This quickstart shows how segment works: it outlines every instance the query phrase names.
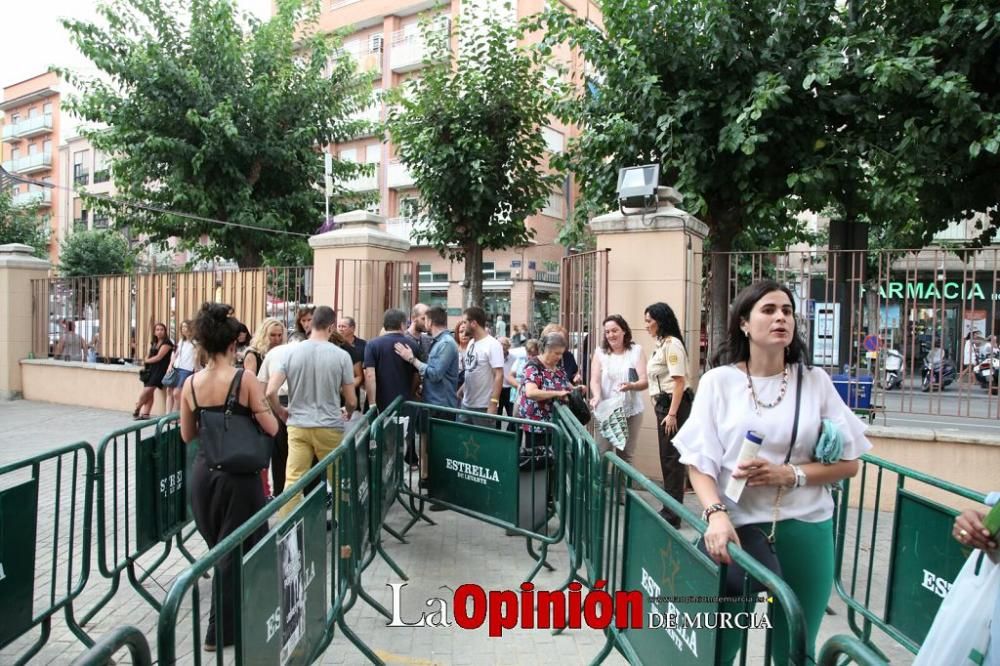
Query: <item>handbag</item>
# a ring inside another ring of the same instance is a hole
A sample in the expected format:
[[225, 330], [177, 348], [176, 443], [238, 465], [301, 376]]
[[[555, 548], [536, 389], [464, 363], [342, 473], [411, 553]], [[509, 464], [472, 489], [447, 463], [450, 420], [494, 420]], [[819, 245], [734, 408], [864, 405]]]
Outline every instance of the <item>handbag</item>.
[[[766, 524], [747, 524], [736, 529], [741, 548], [758, 562], [777, 575], [782, 578], [781, 567], [774, 546], [774, 536], [780, 500], [785, 488], [779, 487], [775, 505], [774, 517], [769, 534], [765, 532]], [[730, 596], [740, 596], [743, 591], [743, 585], [746, 574], [744, 568], [734, 562], [726, 567], [725, 595]], [[797, 439], [801, 402], [802, 380], [802, 363], [797, 367], [797, 381], [793, 424], [789, 448], [783, 464], [788, 464]], [[749, 586], [752, 593], [762, 592], [765, 588], [762, 582], [750, 577]], [[697, 549], [708, 556], [703, 537], [698, 540]]]
[[176, 369], [172, 368], [166, 372], [162, 380], [161, 381], [161, 385], [165, 387], [175, 387], [178, 377]]
[[143, 366], [139, 371], [139, 379], [144, 385], [150, 380], [152, 372], [150, 368]]
[[239, 389], [244, 371], [240, 369], [235, 374], [228, 391], [224, 412], [201, 410], [199, 418], [199, 444], [209, 469], [236, 474], [255, 474], [269, 465], [273, 447], [273, 439], [261, 430], [256, 421], [249, 415], [232, 413], [237, 403]]
[[566, 399], [567, 405], [570, 410], [581, 424], [585, 426], [591, 421], [591, 414], [589, 406], [579, 390], [571, 390]]

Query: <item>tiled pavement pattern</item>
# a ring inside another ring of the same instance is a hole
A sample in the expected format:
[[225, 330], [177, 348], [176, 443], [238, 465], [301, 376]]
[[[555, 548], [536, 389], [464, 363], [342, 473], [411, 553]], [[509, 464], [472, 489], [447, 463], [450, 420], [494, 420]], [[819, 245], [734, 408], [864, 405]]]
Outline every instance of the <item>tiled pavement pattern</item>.
[[[424, 609], [424, 599], [450, 595], [452, 589], [465, 582], [477, 582], [486, 589], [514, 589], [532, 567], [522, 539], [504, 536], [503, 530], [448, 512], [430, 514], [438, 526], [418, 525], [408, 533], [409, 544], [400, 544], [387, 534], [384, 540], [389, 553], [411, 578], [403, 593], [403, 618], [410, 619]], [[388, 664], [440, 665], [485, 664], [586, 664], [600, 651], [604, 638], [598, 630], [571, 630], [557, 637], [545, 630], [506, 630], [502, 639], [489, 638], [486, 630], [386, 628], [384, 619], [360, 599], [348, 616], [348, 623]], [[0, 466], [75, 441], [86, 440], [96, 445], [104, 434], [131, 423], [128, 414], [23, 401], [0, 404]], [[154, 642], [157, 613], [123, 581], [116, 597], [86, 629], [95, 638], [121, 624], [135, 624]], [[36, 584], [36, 604], [48, 599], [52, 567], [49, 557], [56, 518], [54, 502], [54, 470], [43, 469]], [[68, 665], [84, 648], [67, 629], [61, 613], [54, 616], [51, 639], [31, 663]], [[391, 606], [390, 582], [401, 582], [380, 558], [364, 573], [364, 587], [385, 606]], [[176, 575], [186, 567], [186, 561], [175, 550], [145, 586], [160, 599]], [[98, 574], [96, 547], [92, 548], [90, 582], [77, 603], [77, 618], [109, 589], [109, 582]], [[536, 589], [550, 589], [563, 581], [566, 568], [566, 550], [560, 544], [551, 549], [549, 560], [557, 571], [542, 571], [535, 579]], [[338, 632], [323, 659], [324, 664], [364, 664], [364, 657]], [[59, 511], [58, 593], [66, 588], [68, 560], [67, 538], [69, 509], [64, 502]], [[876, 550], [872, 608], [883, 608], [888, 555], [884, 548]], [[849, 633], [845, 608], [834, 593], [830, 603], [836, 614], [826, 617], [819, 642], [836, 633]], [[12, 663], [38, 636], [37, 630], [0, 651], [0, 663]], [[912, 663], [910, 654], [876, 632], [876, 641], [896, 665]], [[190, 663], [190, 615], [185, 615], [179, 623], [179, 652], [183, 663]], [[889, 543], [890, 515], [881, 516], [875, 542]], [[752, 640], [749, 663], [761, 663], [762, 640]], [[398, 527], [404, 523], [404, 513], [396, 506], [387, 521]], [[197, 535], [188, 544], [196, 556], [206, 550]], [[63, 467], [63, 494], [70, 493], [69, 467]], [[862, 566], [867, 567], [868, 536], [862, 540]], [[154, 560], [158, 550], [139, 559], [140, 569]], [[614, 653], [604, 663], [618, 665], [626, 662]], [[202, 599], [207, 599], [209, 580], [201, 581]], [[224, 663], [233, 663], [232, 650], [225, 650]], [[129, 662], [124, 652], [118, 654], [117, 663]], [[77, 573], [80, 567], [78, 554], [72, 564]], [[0, 487], [9, 487], [11, 479], [2, 479]], [[694, 496], [688, 496], [688, 505], [695, 509]], [[859, 579], [863, 581], [867, 571], [862, 567]]]

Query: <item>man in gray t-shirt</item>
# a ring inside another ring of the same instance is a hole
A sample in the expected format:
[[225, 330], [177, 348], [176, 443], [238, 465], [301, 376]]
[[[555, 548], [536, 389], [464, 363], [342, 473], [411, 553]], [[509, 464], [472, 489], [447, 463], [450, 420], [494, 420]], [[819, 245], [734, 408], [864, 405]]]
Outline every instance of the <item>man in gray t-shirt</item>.
[[[275, 413], [288, 425], [288, 456], [286, 468], [286, 487], [292, 485], [310, 469], [314, 456], [321, 460], [341, 444], [346, 422], [342, 407], [350, 414], [357, 406], [352, 362], [349, 355], [328, 340], [335, 323], [334, 311], [326, 306], [318, 306], [313, 314], [312, 329], [309, 339], [289, 349], [279, 361], [268, 382], [267, 397]], [[288, 408], [282, 407], [278, 399], [278, 391], [287, 378], [288, 388]], [[298, 502], [295, 498], [281, 509], [281, 515], [287, 515]], [[331, 482], [336, 484], [331, 471]]]

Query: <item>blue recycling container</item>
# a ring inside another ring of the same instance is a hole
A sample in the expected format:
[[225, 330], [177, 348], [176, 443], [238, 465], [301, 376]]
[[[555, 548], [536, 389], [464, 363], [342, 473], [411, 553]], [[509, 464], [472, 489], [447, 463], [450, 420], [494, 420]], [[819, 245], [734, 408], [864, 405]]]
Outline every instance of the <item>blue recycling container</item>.
[[835, 387], [842, 400], [852, 409], [871, 409], [871, 396], [874, 382], [874, 378], [868, 375], [852, 376], [845, 374], [833, 374], [832, 380]]

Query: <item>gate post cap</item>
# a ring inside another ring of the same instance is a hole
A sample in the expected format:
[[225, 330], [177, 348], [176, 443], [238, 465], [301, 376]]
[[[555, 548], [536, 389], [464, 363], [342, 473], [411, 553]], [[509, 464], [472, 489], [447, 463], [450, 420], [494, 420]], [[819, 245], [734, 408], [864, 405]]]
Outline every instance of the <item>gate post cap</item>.
[[356, 210], [334, 216], [333, 221], [340, 226], [335, 229], [310, 237], [309, 246], [314, 249], [337, 247], [358, 247], [365, 246], [391, 250], [404, 253], [410, 250], [411, 245], [408, 240], [387, 232], [379, 227], [386, 221], [383, 217], [364, 210]]
[[21, 243], [0, 244], [0, 267], [21, 268], [33, 268], [41, 270], [48, 270], [51, 266], [50, 262], [44, 259], [40, 259], [34, 255], [35, 249], [28, 245]]

